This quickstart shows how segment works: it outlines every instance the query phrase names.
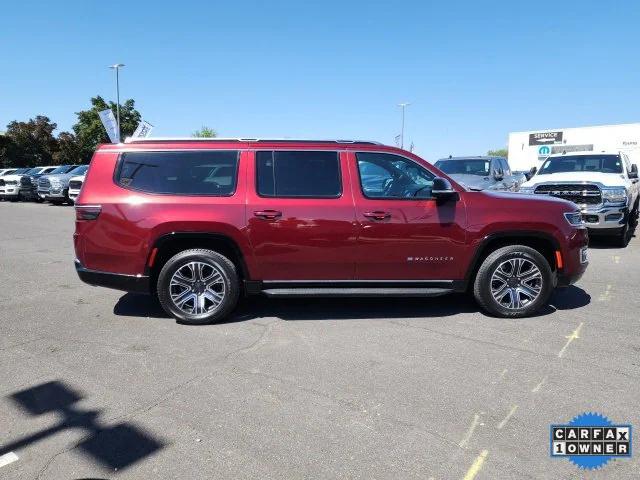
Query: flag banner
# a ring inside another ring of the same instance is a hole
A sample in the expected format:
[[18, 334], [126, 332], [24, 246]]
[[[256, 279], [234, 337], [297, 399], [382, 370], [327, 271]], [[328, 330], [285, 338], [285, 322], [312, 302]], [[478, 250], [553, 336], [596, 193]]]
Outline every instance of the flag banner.
[[149, 137], [153, 128], [153, 125], [143, 120], [141, 120], [141, 121], [137, 127], [131, 138], [145, 138]]
[[111, 109], [108, 109], [98, 112], [103, 125], [105, 128], [110, 139], [112, 143], [119, 143], [120, 141], [118, 129], [116, 120], [113, 113]]

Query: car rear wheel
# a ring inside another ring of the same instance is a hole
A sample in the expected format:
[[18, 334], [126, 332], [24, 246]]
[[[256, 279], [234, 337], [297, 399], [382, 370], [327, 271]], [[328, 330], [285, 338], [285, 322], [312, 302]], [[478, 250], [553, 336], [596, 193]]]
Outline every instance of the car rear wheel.
[[549, 297], [554, 287], [553, 280], [553, 273], [547, 260], [536, 250], [530, 247], [519, 245], [513, 245], [500, 248], [489, 255], [483, 262], [476, 276], [474, 284], [474, 295], [479, 305], [490, 314], [506, 318], [517, 318], [531, 316], [547, 303]]
[[167, 261], [158, 276], [157, 289], [158, 298], [163, 309], [180, 322], [190, 324], [202, 324], [218, 322], [225, 319], [237, 305], [240, 289], [238, 276], [235, 265], [227, 258], [212, 250], [200, 249], [190, 249], [177, 254]]

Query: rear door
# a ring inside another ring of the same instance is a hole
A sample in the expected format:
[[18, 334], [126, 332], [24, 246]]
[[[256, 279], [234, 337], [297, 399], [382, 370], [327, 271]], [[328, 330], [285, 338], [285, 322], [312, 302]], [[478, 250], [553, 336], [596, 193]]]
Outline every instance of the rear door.
[[438, 205], [431, 195], [431, 187], [435, 175], [413, 159], [391, 153], [364, 152], [349, 153], [349, 164], [352, 177], [358, 229], [358, 239], [356, 259], [356, 280], [456, 280], [462, 278], [460, 263], [465, 247], [465, 208], [462, 201], [453, 201]]
[[260, 280], [312, 281], [317, 280], [349, 280], [354, 279], [356, 234], [355, 214], [347, 161], [344, 152], [325, 150], [266, 149], [249, 152], [248, 184], [255, 186], [248, 188], [247, 205], [248, 234], [260, 272]]

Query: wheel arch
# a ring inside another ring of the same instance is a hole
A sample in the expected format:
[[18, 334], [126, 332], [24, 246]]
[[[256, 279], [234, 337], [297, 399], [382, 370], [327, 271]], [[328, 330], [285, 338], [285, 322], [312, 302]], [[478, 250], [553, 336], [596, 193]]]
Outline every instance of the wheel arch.
[[510, 231], [493, 233], [485, 236], [480, 242], [476, 249], [468, 268], [463, 282], [462, 289], [465, 290], [472, 284], [479, 269], [485, 259], [494, 251], [502, 247], [510, 245], [524, 245], [533, 248], [541, 253], [548, 262], [553, 272], [558, 269], [555, 252], [561, 250], [558, 240], [548, 233], [537, 231]]
[[251, 276], [245, 257], [240, 247], [234, 239], [225, 234], [206, 232], [172, 232], [158, 237], [151, 248], [145, 265], [146, 273], [151, 278], [151, 284], [154, 288], [160, 271], [166, 262], [173, 256], [181, 251], [198, 248], [212, 250], [225, 256], [235, 265], [241, 280], [249, 280]]

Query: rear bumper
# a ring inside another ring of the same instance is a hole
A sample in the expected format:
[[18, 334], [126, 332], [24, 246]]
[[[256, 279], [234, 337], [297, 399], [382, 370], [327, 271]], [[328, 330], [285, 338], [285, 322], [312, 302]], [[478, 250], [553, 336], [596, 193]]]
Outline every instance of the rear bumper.
[[149, 277], [141, 275], [129, 275], [98, 271], [85, 268], [78, 260], [75, 260], [75, 267], [78, 275], [81, 280], [89, 285], [98, 286], [119, 290], [138, 293], [149, 293]]

